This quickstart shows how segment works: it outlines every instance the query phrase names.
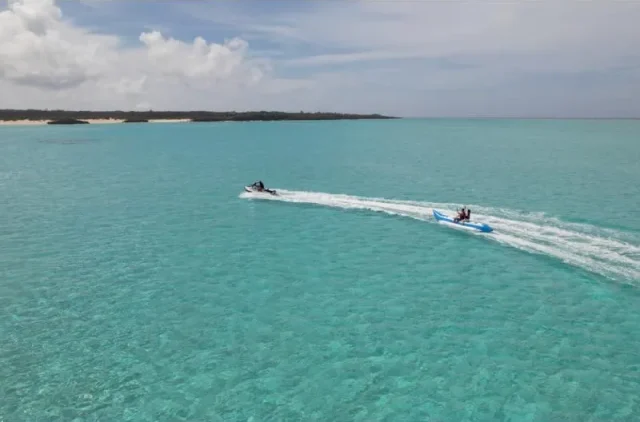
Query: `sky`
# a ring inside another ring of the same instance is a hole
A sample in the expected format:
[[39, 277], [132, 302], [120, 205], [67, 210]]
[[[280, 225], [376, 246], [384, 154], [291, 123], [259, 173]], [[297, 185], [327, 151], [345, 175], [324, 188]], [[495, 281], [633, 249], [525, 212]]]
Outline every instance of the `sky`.
[[640, 117], [640, 1], [632, 0], [476, 0], [158, 0], [0, 0], [0, 108], [39, 108], [113, 110], [263, 110], [377, 113], [405, 117]]

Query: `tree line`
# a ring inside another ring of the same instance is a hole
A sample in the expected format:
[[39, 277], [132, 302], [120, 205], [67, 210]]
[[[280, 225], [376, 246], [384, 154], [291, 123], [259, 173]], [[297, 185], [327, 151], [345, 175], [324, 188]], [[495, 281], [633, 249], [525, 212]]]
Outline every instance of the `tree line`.
[[155, 119], [187, 119], [197, 122], [236, 121], [271, 121], [294, 120], [323, 120], [368, 119], [390, 119], [395, 117], [385, 116], [378, 114], [352, 114], [321, 112], [300, 112], [294, 113], [274, 111], [224, 112], [201, 111], [83, 111], [25, 109], [27, 110], [3, 109], [0, 113], [0, 120], [5, 121], [28, 120], [45, 120], [65, 122], [93, 119], [115, 119], [133, 122], [144, 122]]

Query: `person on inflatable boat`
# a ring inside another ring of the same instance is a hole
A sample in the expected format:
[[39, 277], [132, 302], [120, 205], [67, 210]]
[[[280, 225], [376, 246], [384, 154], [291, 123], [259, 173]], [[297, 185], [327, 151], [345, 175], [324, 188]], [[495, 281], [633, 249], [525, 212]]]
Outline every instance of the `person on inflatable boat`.
[[456, 217], [454, 218], [454, 222], [459, 222], [470, 221], [471, 212], [470, 209], [467, 209], [465, 214], [465, 207], [463, 206]]

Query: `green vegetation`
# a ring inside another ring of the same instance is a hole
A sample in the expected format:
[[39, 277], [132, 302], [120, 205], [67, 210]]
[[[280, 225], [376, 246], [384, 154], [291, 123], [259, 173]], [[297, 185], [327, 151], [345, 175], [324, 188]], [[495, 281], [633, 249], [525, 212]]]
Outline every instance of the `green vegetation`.
[[357, 114], [327, 113], [323, 112], [310, 113], [304, 112], [292, 113], [272, 111], [232, 112], [188, 111], [78, 111], [56, 110], [37, 110], [33, 109], [21, 110], [4, 109], [0, 111], [0, 121], [33, 120], [50, 120], [62, 124], [73, 121], [93, 119], [120, 119], [130, 122], [143, 122], [154, 119], [187, 119], [196, 122], [243, 121], [272, 121], [295, 120], [332, 120], [355, 119], [388, 119], [395, 118], [378, 114], [361, 115]]
[[[88, 124], [89, 122], [81, 120], [70, 118], [63, 118], [65, 119], [54, 120], [47, 123], [50, 124], [63, 124], [67, 125], [72, 124]], [[39, 120], [43, 120], [45, 119], [41, 119]]]

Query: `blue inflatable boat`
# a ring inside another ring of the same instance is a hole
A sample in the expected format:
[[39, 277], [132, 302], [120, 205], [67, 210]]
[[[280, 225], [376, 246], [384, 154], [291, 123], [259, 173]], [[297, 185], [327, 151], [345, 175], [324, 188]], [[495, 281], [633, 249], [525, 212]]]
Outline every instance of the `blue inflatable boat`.
[[469, 229], [486, 233], [492, 232], [493, 230], [489, 225], [470, 221], [459, 222], [455, 222], [453, 218], [446, 215], [434, 209], [433, 212], [434, 218], [439, 222], [459, 226], [463, 228]]

